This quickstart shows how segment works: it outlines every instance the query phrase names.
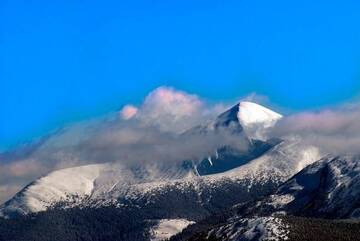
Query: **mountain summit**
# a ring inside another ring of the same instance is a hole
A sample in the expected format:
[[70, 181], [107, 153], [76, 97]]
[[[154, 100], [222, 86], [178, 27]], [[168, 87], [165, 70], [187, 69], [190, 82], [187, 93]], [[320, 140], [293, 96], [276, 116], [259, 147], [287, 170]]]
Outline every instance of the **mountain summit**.
[[267, 129], [275, 125], [276, 122], [282, 118], [282, 115], [271, 110], [258, 104], [251, 102], [246, 101], [242, 101], [232, 107], [218, 116], [218, 117], [211, 121], [200, 125], [193, 128], [185, 132], [185, 134], [194, 134], [203, 133], [203, 134], [215, 131], [219, 131], [224, 130], [229, 131], [234, 134], [238, 134], [244, 131], [247, 137], [253, 139], [266, 140], [265, 134]]
[[266, 130], [271, 127], [275, 125], [276, 122], [282, 118], [283, 116], [269, 109], [255, 103], [251, 102], [244, 101], [239, 103], [238, 106], [239, 110], [237, 114], [239, 122], [243, 127], [248, 137], [252, 139], [258, 139], [262, 140], [265, 138]]

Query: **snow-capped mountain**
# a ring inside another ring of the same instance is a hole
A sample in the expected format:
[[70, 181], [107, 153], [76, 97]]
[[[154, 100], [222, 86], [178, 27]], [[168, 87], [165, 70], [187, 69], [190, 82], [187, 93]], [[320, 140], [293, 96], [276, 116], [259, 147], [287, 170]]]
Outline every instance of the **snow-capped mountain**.
[[[266, 140], [265, 135], [266, 131], [274, 125], [283, 116], [255, 103], [249, 102], [241, 102], [221, 114], [216, 119], [195, 127], [185, 132], [183, 136], [192, 135], [201, 135], [205, 139], [217, 138], [222, 135], [223, 139], [228, 139], [231, 144], [226, 143], [201, 161], [196, 166], [196, 172], [200, 175], [204, 175], [213, 174], [226, 171], [244, 164], [262, 155], [272, 147], [279, 143], [279, 140]], [[231, 139], [235, 139], [236, 143]], [[238, 148], [235, 146], [241, 146]]]
[[256, 127], [263, 133], [275, 123], [282, 116], [259, 105], [247, 102], [241, 102], [208, 123], [193, 128], [182, 134], [182, 139], [188, 135], [199, 135], [205, 142], [210, 135], [224, 134], [228, 135], [241, 143], [241, 148], [245, 142], [248, 149], [242, 149], [228, 143], [214, 150], [212, 154], [199, 161], [194, 160], [181, 163], [172, 167], [154, 165], [150, 163], [143, 163], [139, 166], [131, 167], [115, 162], [87, 165], [63, 169], [52, 172], [38, 179], [31, 183], [0, 207], [0, 216], [10, 217], [44, 211], [51, 209], [60, 210], [78, 207], [89, 208], [115, 207], [120, 210], [136, 209], [137, 213], [147, 213], [147, 219], [153, 220], [182, 218], [190, 222], [199, 220], [207, 216], [236, 204], [251, 201], [272, 192], [281, 184], [303, 168], [319, 159], [321, 155], [317, 148], [307, 145], [297, 138], [289, 138], [282, 140], [255, 140], [256, 135], [248, 137], [248, 133], [256, 133]]

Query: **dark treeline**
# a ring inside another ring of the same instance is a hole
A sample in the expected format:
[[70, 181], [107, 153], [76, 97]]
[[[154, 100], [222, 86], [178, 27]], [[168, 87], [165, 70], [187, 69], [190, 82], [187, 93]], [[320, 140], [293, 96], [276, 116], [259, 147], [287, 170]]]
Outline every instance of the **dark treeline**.
[[3, 241], [80, 241], [103, 241], [148, 240], [147, 234], [146, 230], [154, 224], [146, 219], [145, 215], [133, 210], [122, 210], [108, 207], [110, 208], [88, 209], [81, 209], [77, 208], [64, 210], [52, 210], [32, 215], [10, 219], [0, 219], [0, 240]]
[[287, 216], [283, 218], [284, 222], [290, 226], [290, 232], [288, 236], [288, 241], [299, 241], [297, 240], [306, 241], [360, 241], [360, 222], [355, 222], [348, 220], [336, 220], [320, 219], [300, 217], [291, 216]]
[[[292, 216], [281, 216], [283, 223], [288, 225], [288, 230], [289, 232], [286, 241], [360, 241], [360, 221], [346, 220], [335, 220], [311, 218]], [[213, 235], [209, 236], [208, 234], [211, 229], [215, 229], [226, 223], [220, 216], [215, 216], [206, 221], [190, 226], [181, 233], [171, 238], [170, 241], [226, 241], [224, 240]]]

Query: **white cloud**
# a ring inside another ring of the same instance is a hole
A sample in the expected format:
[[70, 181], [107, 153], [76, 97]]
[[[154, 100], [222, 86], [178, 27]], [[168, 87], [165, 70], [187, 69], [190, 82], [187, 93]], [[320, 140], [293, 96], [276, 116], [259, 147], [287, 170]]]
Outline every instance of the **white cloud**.
[[192, 95], [175, 89], [170, 87], [159, 87], [150, 93], [145, 99], [141, 107], [141, 111], [139, 117], [143, 122], [157, 126], [166, 131], [181, 131], [195, 123], [193, 122], [199, 121], [199, 117], [204, 107], [203, 102], [196, 95]]
[[265, 104], [269, 102], [269, 100], [267, 96], [262, 95], [255, 92], [251, 92], [251, 93], [240, 99], [244, 100], [242, 101], [247, 101], [254, 102], [258, 104]]

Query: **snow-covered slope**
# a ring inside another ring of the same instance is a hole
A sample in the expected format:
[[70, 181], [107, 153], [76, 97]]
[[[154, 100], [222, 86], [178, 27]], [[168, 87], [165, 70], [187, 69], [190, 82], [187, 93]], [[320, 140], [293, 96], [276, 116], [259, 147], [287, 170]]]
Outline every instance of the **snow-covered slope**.
[[96, 165], [92, 165], [69, 168], [52, 172], [46, 176], [41, 178], [30, 184], [9, 201], [3, 205], [7, 208], [0, 211], [0, 215], [3, 211], [10, 214], [14, 212], [21, 214], [25, 214], [31, 212], [37, 212], [46, 210], [49, 207], [61, 201], [68, 201], [69, 203], [79, 201], [89, 197], [94, 189], [94, 181], [98, 178], [100, 173], [107, 168], [107, 165], [100, 164]]
[[[157, 195], [165, 192], [165, 190], [176, 190], [180, 193], [193, 189], [197, 194], [200, 202], [205, 203], [211, 202], [215, 195], [216, 190], [231, 186], [238, 188], [244, 188], [248, 194], [252, 194], [260, 187], [266, 186], [270, 184], [276, 186], [283, 182], [307, 165], [312, 163], [320, 158], [320, 154], [317, 148], [302, 144], [300, 140], [293, 139], [284, 141], [271, 149], [260, 157], [253, 160], [246, 164], [228, 171], [220, 173], [202, 176], [193, 176], [181, 179], [157, 181], [153, 182], [139, 183], [132, 185], [130, 189], [124, 190], [121, 183], [114, 187], [111, 194], [107, 199], [118, 200], [119, 196], [135, 199], [140, 196], [145, 198], [148, 202], [152, 202], [157, 199]], [[226, 195], [233, 195], [231, 192]]]
[[318, 217], [345, 218], [360, 218], [360, 156], [338, 156], [336, 157], [328, 156], [305, 168], [300, 172], [281, 186], [275, 195], [271, 196], [271, 201], [266, 201], [278, 211], [284, 210], [289, 213], [303, 215]]
[[280, 140], [273, 139], [265, 142], [258, 140], [253, 140], [247, 144], [247, 149], [238, 149], [233, 147], [229, 145], [223, 146], [217, 149], [214, 154], [210, 155], [206, 158], [199, 162], [197, 162], [196, 169], [197, 173], [201, 175], [206, 175], [224, 172], [229, 170], [243, 165], [254, 159], [258, 158], [273, 147], [278, 144]]
[[[150, 206], [168, 202], [172, 195], [176, 195], [177, 199], [170, 202], [182, 201], [182, 205], [195, 205], [187, 202], [194, 202], [203, 207], [207, 205], [219, 205], [216, 200], [220, 198], [229, 202], [223, 201], [224, 206], [231, 205], [260, 195], [284, 181], [306, 165], [316, 161], [319, 157], [319, 153], [316, 148], [304, 145], [298, 140], [287, 140], [279, 144], [260, 157], [251, 161], [247, 164], [225, 172], [211, 175], [201, 176], [188, 175], [178, 179], [171, 178], [167, 176], [155, 178], [137, 178], [132, 170], [125, 169], [119, 164], [99, 164], [65, 169], [56, 171], [34, 182], [25, 188], [0, 208], [0, 214], [10, 216], [15, 213], [21, 214], [42, 211], [60, 204], [62, 208], [78, 206], [98, 206], [114, 205], [120, 207], [125, 205]], [[243, 195], [233, 197], [235, 191]]]
[[[214, 217], [217, 221], [209, 222], [204, 240], [213, 240], [210, 238], [216, 238], [216, 240], [242, 240], [246, 241], [269, 240], [285, 240], [291, 235], [295, 241], [300, 237], [307, 240], [316, 240], [309, 237], [318, 237], [304, 228], [303, 222], [309, 222], [309, 226], [316, 224], [320, 226], [320, 229], [327, 228], [327, 224], [321, 221], [321, 218], [332, 219], [342, 220], [340, 221], [331, 223], [330, 229], [336, 229], [340, 230], [338, 225], [345, 222], [354, 223], [358, 222], [360, 215], [360, 156], [348, 156], [327, 156], [307, 166], [279, 187], [275, 193], [265, 197], [261, 200], [237, 205], [233, 207], [232, 212], [226, 213], [224, 217], [220, 218]], [[201, 235], [195, 225], [192, 235]], [[350, 229], [348, 226], [344, 231], [345, 236]], [[333, 237], [326, 240], [332, 240], [336, 235], [332, 234], [327, 237]], [[336, 239], [337, 240], [344, 240], [344, 238]], [[349, 238], [349, 240], [358, 240]]]
[[238, 177], [242, 176], [247, 178], [247, 179], [259, 182], [266, 182], [270, 179], [276, 180], [278, 182], [283, 182], [296, 173], [308, 165], [318, 160], [322, 156], [318, 148], [304, 144], [300, 139], [292, 138], [283, 141], [258, 158], [245, 165], [227, 172], [228, 176], [234, 177]]

